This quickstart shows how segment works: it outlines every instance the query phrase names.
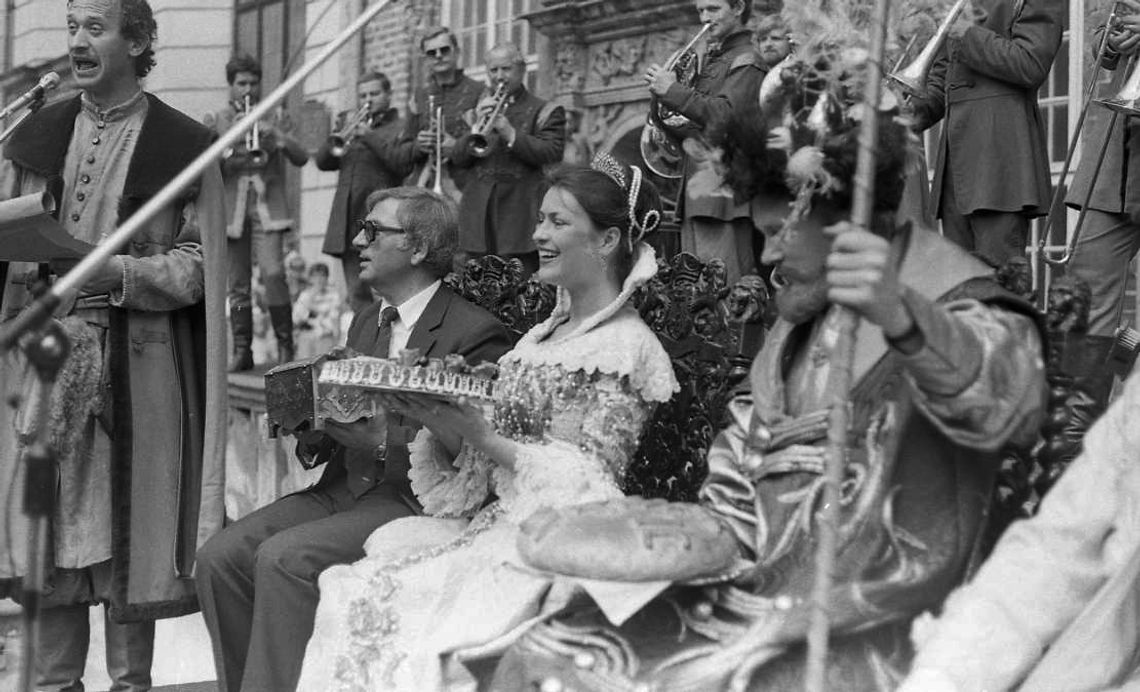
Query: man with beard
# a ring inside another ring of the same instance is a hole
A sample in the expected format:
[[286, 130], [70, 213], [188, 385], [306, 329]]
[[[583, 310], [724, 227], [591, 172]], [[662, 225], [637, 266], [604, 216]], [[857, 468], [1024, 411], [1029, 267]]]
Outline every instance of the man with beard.
[[[45, 425], [58, 454], [57, 511], [51, 519], [47, 593], [41, 603], [39, 643], [33, 676], [38, 690], [80, 690], [88, 652], [90, 605], [104, 603], [107, 671], [114, 690], [150, 690], [155, 618], [181, 616], [197, 609], [192, 573], [197, 543], [221, 528], [225, 430], [224, 235], [222, 180], [214, 164], [173, 203], [159, 213], [55, 312], [73, 347], [56, 381], [45, 420], [37, 420], [35, 375], [20, 355], [0, 353], [0, 397], [22, 391], [22, 407], [0, 406], [0, 491], [9, 500], [19, 497], [20, 456], [38, 425]], [[86, 243], [97, 243], [140, 208], [210, 145], [212, 132], [140, 88], [140, 81], [155, 64], [153, 46], [158, 27], [145, 0], [70, 0], [66, 15], [72, 72], [81, 95], [43, 107], [24, 122], [4, 149], [2, 198], [50, 192], [58, 204], [57, 220], [67, 233]], [[25, 575], [24, 536], [28, 527], [19, 502], [7, 502], [1, 520], [0, 579]], [[12, 262], [0, 291], [0, 320], [11, 320], [30, 300], [30, 289], [49, 266]], [[51, 265], [51, 273], [61, 274], [66, 267]]]
[[[729, 427], [718, 435], [708, 453], [709, 472], [697, 505], [656, 507], [626, 500], [628, 514], [610, 524], [594, 521], [590, 555], [640, 555], [639, 573], [679, 574], [687, 556], [701, 554], [700, 568], [715, 545], [725, 559], [701, 580], [720, 585], [674, 592], [669, 600], [681, 608], [675, 616], [661, 599], [622, 628], [649, 670], [658, 656], [678, 654], [672, 669], [643, 682], [669, 684], [684, 679], [689, 689], [721, 689], [732, 674], [752, 671], [750, 690], [802, 688], [803, 645], [811, 606], [829, 411], [835, 396], [835, 350], [841, 306], [860, 317], [855, 339], [849, 424], [838, 545], [829, 610], [833, 638], [827, 678], [844, 681], [843, 690], [869, 690], [907, 666], [909, 619], [938, 603], [962, 579], [980, 537], [1004, 445], [1034, 439], [1046, 393], [1041, 341], [1032, 307], [997, 286], [990, 268], [930, 230], [893, 222], [902, 189], [907, 135], [902, 124], [882, 115], [872, 232], [850, 224], [857, 126], [823, 136], [819, 170], [795, 183], [784, 182], [792, 167], [773, 165], [766, 178], [758, 222], [768, 238], [763, 260], [772, 265], [778, 316], [750, 370], [750, 391], [729, 403]], [[547, 663], [533, 656], [539, 637], [560, 637], [554, 627], [521, 642], [499, 669], [504, 688], [524, 688]], [[607, 614], [646, 600], [626, 583], [617, 603], [597, 600]], [[678, 631], [677, 617], [700, 635], [664, 644], [654, 633]], [[809, 205], [796, 204], [799, 185], [827, 178], [832, 184], [814, 189]], [[651, 540], [670, 531], [686, 537], [681, 555], [669, 554], [671, 542]], [[558, 675], [575, 676], [574, 662], [560, 661]], [[717, 529], [702, 535], [695, 528], [711, 517]], [[555, 524], [538, 520], [537, 532]], [[754, 622], [768, 626], [748, 632]], [[606, 593], [593, 583], [591, 594]]]
[[779, 14], [771, 14], [760, 18], [755, 28], [754, 37], [756, 50], [765, 66], [771, 69], [781, 62], [792, 53], [793, 43], [787, 25]]
[[684, 117], [671, 124], [662, 120], [664, 132], [679, 142], [685, 142], [685, 158], [677, 209], [681, 227], [682, 249], [704, 259], [719, 258], [725, 262], [729, 284], [755, 270], [752, 246], [753, 227], [750, 217], [749, 193], [734, 194], [716, 169], [721, 160], [734, 176], [743, 172], [733, 159], [745, 158], [737, 149], [752, 142], [764, 143], [764, 137], [747, 129], [761, 120], [756, 107], [759, 89], [766, 70], [753, 48], [750, 31], [745, 26], [751, 14], [753, 4], [746, 0], [695, 0], [695, 6], [701, 22], [709, 26], [705, 53], [700, 62], [700, 69], [691, 85], [678, 83], [676, 73], [655, 63], [648, 68], [645, 77], [650, 93], [665, 107]]
[[[368, 110], [353, 132], [347, 133], [349, 142], [335, 141], [331, 136], [318, 150], [315, 159], [318, 169], [327, 171], [340, 170], [322, 252], [341, 259], [346, 286], [350, 289], [356, 284], [359, 274], [358, 255], [351, 242], [357, 231], [355, 223], [366, 215], [365, 201], [371, 192], [398, 185], [409, 171], [395, 165], [391, 150], [402, 127], [397, 109], [391, 107], [391, 85], [387, 76], [380, 72], [370, 71], [360, 75], [357, 84], [358, 108]], [[340, 134], [347, 120], [358, 116], [356, 111], [341, 113], [336, 130]]]

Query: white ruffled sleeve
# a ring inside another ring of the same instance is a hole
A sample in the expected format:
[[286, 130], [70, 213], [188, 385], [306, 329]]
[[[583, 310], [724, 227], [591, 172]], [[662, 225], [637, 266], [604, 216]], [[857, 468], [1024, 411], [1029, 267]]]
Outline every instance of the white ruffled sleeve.
[[453, 460], [438, 439], [427, 429], [423, 427], [409, 446], [410, 469], [408, 474], [412, 490], [421, 503], [426, 514], [439, 517], [471, 517], [483, 506], [491, 492], [492, 463], [480, 452], [464, 444], [457, 459]]

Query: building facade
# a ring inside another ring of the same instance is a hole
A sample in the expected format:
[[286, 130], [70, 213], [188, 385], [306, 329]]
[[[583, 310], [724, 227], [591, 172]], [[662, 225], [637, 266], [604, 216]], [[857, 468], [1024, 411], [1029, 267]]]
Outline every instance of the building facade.
[[[284, 103], [310, 149], [316, 149], [337, 112], [355, 108], [355, 77], [366, 69], [380, 69], [393, 81], [393, 104], [403, 110], [422, 73], [417, 41], [427, 27], [441, 23], [452, 28], [460, 40], [461, 64], [475, 78], [482, 78], [482, 55], [496, 42], [515, 41], [527, 56], [530, 88], [544, 98], [553, 99], [574, 112], [578, 131], [570, 140], [581, 157], [603, 148], [630, 162], [639, 162], [638, 141], [648, 108], [648, 93], [640, 76], [651, 62], [663, 62], [696, 31], [698, 23], [692, 0], [394, 0], [332, 59], [314, 71]], [[368, 0], [150, 0], [159, 23], [158, 65], [147, 79], [147, 88], [188, 113], [199, 115], [222, 106], [227, 96], [223, 64], [234, 51], [259, 56], [265, 68], [264, 94], [318, 53], [362, 12]], [[7, 99], [31, 86], [45, 70], [56, 69], [65, 80], [56, 97], [66, 95], [70, 79], [66, 55], [65, 4], [51, 0], [10, 0], [0, 13], [3, 65], [0, 71], [0, 90]], [[1090, 32], [1107, 17], [1109, 0], [1087, 0], [1070, 5], [1065, 43], [1040, 98], [1046, 119], [1050, 154], [1058, 177], [1079, 115], [1091, 64]], [[317, 260], [337, 174], [321, 172], [311, 165], [294, 174], [293, 185], [302, 255]], [[1055, 243], [1060, 243], [1073, 215], [1054, 223]], [[757, 0], [757, 13], [776, 8], [780, 0]]]

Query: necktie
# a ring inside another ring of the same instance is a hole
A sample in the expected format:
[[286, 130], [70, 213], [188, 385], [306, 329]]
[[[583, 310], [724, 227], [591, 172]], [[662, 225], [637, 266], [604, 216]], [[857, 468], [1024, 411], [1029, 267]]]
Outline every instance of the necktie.
[[398, 309], [392, 306], [387, 306], [380, 312], [380, 318], [372, 350], [372, 355], [376, 357], [387, 358], [389, 354], [389, 350], [392, 332], [392, 325], [399, 317]]

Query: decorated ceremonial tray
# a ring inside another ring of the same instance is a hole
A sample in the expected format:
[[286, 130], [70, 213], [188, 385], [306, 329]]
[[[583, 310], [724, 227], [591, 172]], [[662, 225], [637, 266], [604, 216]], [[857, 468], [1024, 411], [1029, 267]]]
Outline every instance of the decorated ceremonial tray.
[[275, 437], [281, 431], [288, 433], [309, 429], [322, 429], [326, 420], [349, 422], [382, 414], [383, 408], [375, 395], [379, 393], [402, 392], [451, 399], [462, 397], [489, 401], [493, 396], [498, 367], [490, 362], [470, 367], [462, 356], [453, 354], [440, 358], [422, 358], [418, 350], [409, 348], [393, 359], [354, 355], [339, 358], [337, 353], [281, 365], [266, 373], [267, 422], [270, 436]]

